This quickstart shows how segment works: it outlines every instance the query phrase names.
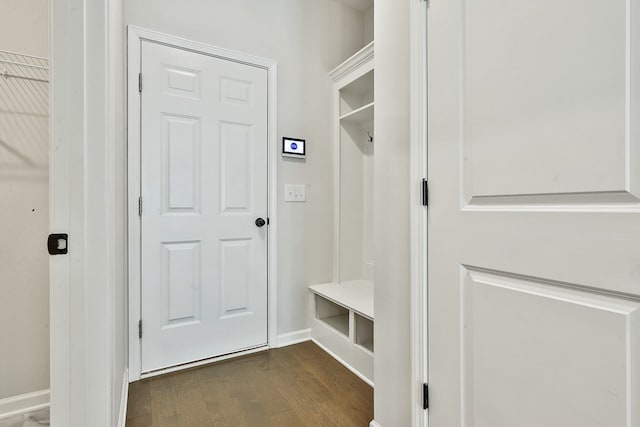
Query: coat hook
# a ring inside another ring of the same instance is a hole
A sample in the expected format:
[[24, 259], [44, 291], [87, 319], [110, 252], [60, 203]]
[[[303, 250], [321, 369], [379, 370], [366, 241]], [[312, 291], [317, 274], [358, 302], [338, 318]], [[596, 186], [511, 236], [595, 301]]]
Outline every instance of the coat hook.
[[368, 138], [367, 138], [369, 143], [373, 143], [374, 139], [370, 132], [368, 130], [367, 132]]

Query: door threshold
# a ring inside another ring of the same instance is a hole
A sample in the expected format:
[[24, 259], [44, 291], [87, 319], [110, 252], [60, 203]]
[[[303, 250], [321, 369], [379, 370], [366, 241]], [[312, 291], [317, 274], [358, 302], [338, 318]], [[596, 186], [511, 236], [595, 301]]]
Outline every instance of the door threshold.
[[229, 359], [247, 355], [267, 350], [269, 349], [268, 343], [260, 346], [213, 357], [169, 367], [147, 372], [142, 372], [139, 379], [144, 379], [162, 375], [178, 371], [184, 370], [209, 364]]

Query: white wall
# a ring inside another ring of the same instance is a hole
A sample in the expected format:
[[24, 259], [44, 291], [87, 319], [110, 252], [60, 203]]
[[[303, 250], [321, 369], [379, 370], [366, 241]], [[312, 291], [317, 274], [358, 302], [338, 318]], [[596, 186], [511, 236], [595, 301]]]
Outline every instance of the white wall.
[[6, 50], [45, 58], [49, 58], [49, 0], [0, 0], [0, 50]]
[[[307, 161], [278, 158], [279, 221], [278, 250], [278, 334], [307, 328], [308, 304], [308, 285], [332, 280], [332, 165], [332, 88], [328, 72], [363, 46], [363, 14], [331, 0], [181, 0], [127, 0], [125, 4], [125, 23], [275, 60], [278, 64], [278, 137], [287, 136], [306, 138], [307, 145]], [[307, 184], [307, 202], [303, 204], [283, 203], [284, 183]]]
[[409, 53], [410, 43], [409, 0], [375, 0], [375, 59], [376, 63], [375, 88], [376, 105], [375, 112], [376, 131], [374, 164], [375, 216], [375, 336], [374, 381], [375, 420], [383, 427], [407, 426], [411, 424], [411, 400], [410, 287], [409, 141]]
[[[25, 166], [18, 169], [0, 166], [0, 222], [2, 230], [0, 242], [0, 341], [2, 349], [0, 353], [0, 399], [49, 388], [49, 301], [48, 256], [45, 243], [48, 232], [48, 201], [47, 146], [38, 147], [38, 166]], [[18, 53], [49, 58], [49, 12], [48, 0], [0, 0], [0, 49]], [[3, 151], [0, 158], [10, 160], [11, 156]], [[6, 141], [10, 146], [15, 141]]]
[[374, 10], [374, 6], [372, 6], [364, 12], [364, 43], [368, 43], [374, 40], [375, 33], [374, 28], [374, 24], [375, 20], [374, 18], [375, 14]]

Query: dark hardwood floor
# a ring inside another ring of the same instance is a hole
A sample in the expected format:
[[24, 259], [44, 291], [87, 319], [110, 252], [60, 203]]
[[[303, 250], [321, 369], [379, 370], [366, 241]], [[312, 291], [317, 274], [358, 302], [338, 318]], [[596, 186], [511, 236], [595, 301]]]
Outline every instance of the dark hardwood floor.
[[126, 427], [169, 427], [244, 426], [258, 427], [279, 426], [353, 426], [366, 427], [373, 418], [373, 389], [310, 341], [300, 344], [272, 350], [144, 380], [130, 384]]

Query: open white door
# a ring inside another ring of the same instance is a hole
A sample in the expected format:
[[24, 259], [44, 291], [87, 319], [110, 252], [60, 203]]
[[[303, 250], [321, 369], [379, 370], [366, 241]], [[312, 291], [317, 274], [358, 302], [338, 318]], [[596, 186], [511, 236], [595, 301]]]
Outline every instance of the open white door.
[[535, 427], [640, 426], [640, 125], [640, 4], [636, 1], [559, 0], [551, 3], [507, 0], [431, 2], [428, 14], [429, 178], [429, 426], [434, 427]]
[[143, 373], [261, 346], [267, 344], [267, 76], [267, 70], [157, 43], [142, 41], [141, 179], [142, 213], [141, 217], [142, 325], [141, 365]]

